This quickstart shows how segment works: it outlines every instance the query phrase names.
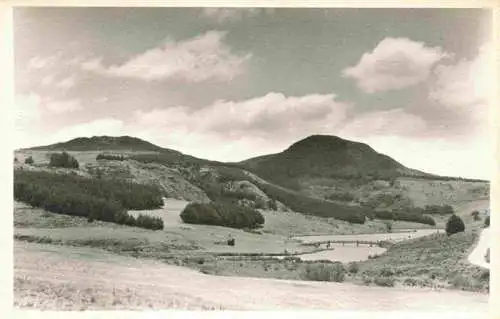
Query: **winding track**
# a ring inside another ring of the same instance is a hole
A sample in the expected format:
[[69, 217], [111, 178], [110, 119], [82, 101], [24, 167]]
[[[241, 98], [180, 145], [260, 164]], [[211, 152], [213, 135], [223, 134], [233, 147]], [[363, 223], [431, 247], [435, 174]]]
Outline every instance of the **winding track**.
[[482, 230], [480, 236], [479, 240], [476, 246], [473, 250], [468, 257], [468, 261], [473, 264], [485, 268], [490, 269], [490, 265], [485, 259], [485, 255], [487, 250], [490, 246], [490, 229], [489, 227]]

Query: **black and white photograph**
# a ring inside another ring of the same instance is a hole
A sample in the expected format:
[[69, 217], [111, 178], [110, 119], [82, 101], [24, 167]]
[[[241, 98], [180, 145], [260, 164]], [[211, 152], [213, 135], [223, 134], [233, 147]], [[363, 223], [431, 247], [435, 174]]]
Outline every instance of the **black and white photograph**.
[[82, 7], [16, 6], [12, 8], [13, 86], [13, 136], [5, 136], [12, 143], [13, 207], [13, 308], [19, 310], [59, 311], [130, 310], [199, 310], [203, 311], [276, 310], [386, 311], [487, 314], [490, 306], [490, 183], [496, 167], [492, 113], [496, 84], [494, 13], [493, 8], [189, 7]]

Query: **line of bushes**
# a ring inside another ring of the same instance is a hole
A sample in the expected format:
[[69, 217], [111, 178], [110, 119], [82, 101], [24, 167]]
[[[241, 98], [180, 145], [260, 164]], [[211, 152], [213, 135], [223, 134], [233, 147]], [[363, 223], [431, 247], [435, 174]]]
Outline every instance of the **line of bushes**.
[[215, 225], [236, 228], [257, 228], [264, 224], [265, 221], [263, 215], [259, 212], [251, 208], [239, 206], [233, 203], [220, 201], [208, 203], [191, 203], [187, 205], [180, 215], [181, 219], [186, 223], [196, 224]]
[[435, 220], [430, 216], [422, 214], [421, 210], [417, 209], [411, 209], [407, 210], [392, 211], [388, 210], [373, 210], [370, 214], [370, 218], [374, 218], [384, 220], [396, 220], [402, 221], [415, 222], [435, 226], [436, 224]]
[[25, 202], [35, 207], [39, 207], [55, 213], [86, 217], [91, 221], [98, 220], [151, 229], [163, 229], [163, 221], [159, 218], [144, 216], [135, 218], [127, 213], [126, 209], [152, 209], [161, 207], [163, 203], [160, 190], [153, 186], [136, 184], [118, 180], [112, 181], [91, 179], [73, 175], [56, 174], [47, 172], [21, 171], [14, 171], [14, 196], [16, 200]]
[[109, 160], [122, 161], [126, 160], [126, 157], [122, 155], [104, 154], [99, 154], [96, 156], [96, 160]]

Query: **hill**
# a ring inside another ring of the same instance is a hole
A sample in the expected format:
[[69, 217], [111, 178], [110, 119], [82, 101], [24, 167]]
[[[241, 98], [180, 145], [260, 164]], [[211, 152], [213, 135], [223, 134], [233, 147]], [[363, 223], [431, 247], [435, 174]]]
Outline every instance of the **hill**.
[[369, 206], [375, 208], [398, 208], [416, 206], [422, 207], [428, 204], [452, 204], [461, 200], [475, 200], [481, 197], [486, 197], [490, 187], [486, 181], [434, 175], [406, 167], [389, 156], [377, 152], [367, 144], [346, 140], [336, 136], [320, 135], [312, 135], [293, 144], [282, 152], [253, 158], [243, 161], [237, 164], [262, 178], [273, 183], [299, 192], [308, 196], [340, 202], [351, 202]]
[[284, 186], [295, 186], [297, 179], [318, 177], [329, 178], [359, 178], [366, 177], [377, 179], [387, 180], [402, 176], [409, 176], [433, 178], [433, 175], [408, 168], [386, 155], [378, 153], [366, 144], [347, 140], [335, 136], [319, 135], [313, 135], [295, 143], [287, 149], [280, 153], [253, 158], [239, 163], [260, 176]]
[[[167, 150], [151, 143], [138, 138], [127, 136], [111, 137], [113, 136], [94, 136], [90, 138], [84, 137], [77, 138], [64, 142], [57, 143], [49, 145], [33, 147], [25, 150], [54, 150], [77, 151], [114, 151], [119, 150], [142, 151], [157, 152]], [[172, 152], [181, 153], [171, 150]]]
[[131, 153], [135, 156], [142, 157], [149, 159], [161, 158], [163, 161], [167, 161], [172, 164], [181, 163], [209, 163], [209, 161], [184, 154], [178, 151], [161, 147], [141, 139], [135, 137], [125, 136], [94, 136], [89, 138], [85, 137], [76, 138], [68, 141], [54, 144], [29, 148], [20, 150], [21, 151], [59, 151], [82, 152], [100, 151], [104, 153], [109, 152], [114, 152]]

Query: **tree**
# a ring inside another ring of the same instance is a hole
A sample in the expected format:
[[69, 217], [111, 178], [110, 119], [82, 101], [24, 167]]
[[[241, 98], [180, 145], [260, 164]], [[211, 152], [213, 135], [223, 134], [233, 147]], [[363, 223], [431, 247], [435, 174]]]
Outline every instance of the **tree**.
[[490, 216], [488, 216], [485, 218], [484, 225], [485, 227], [489, 227], [490, 225]]
[[465, 225], [462, 219], [458, 216], [454, 214], [447, 220], [446, 227], [445, 229], [448, 236], [449, 236], [456, 233], [465, 231]]
[[390, 233], [392, 232], [392, 223], [389, 221], [385, 221], [384, 223], [386, 227], [387, 232]]
[[29, 156], [29, 157], [25, 159], [25, 164], [30, 164], [28, 165], [34, 164], [34, 161], [32, 156]]
[[476, 210], [472, 212], [471, 215], [472, 216], [473, 216], [474, 221], [477, 221], [481, 219], [479, 215], [479, 211]]
[[66, 152], [61, 152], [63, 153], [55, 153], [50, 156], [50, 161], [49, 166], [55, 167], [72, 168], [78, 169], [79, 168], [79, 164], [77, 160], [72, 156]]

